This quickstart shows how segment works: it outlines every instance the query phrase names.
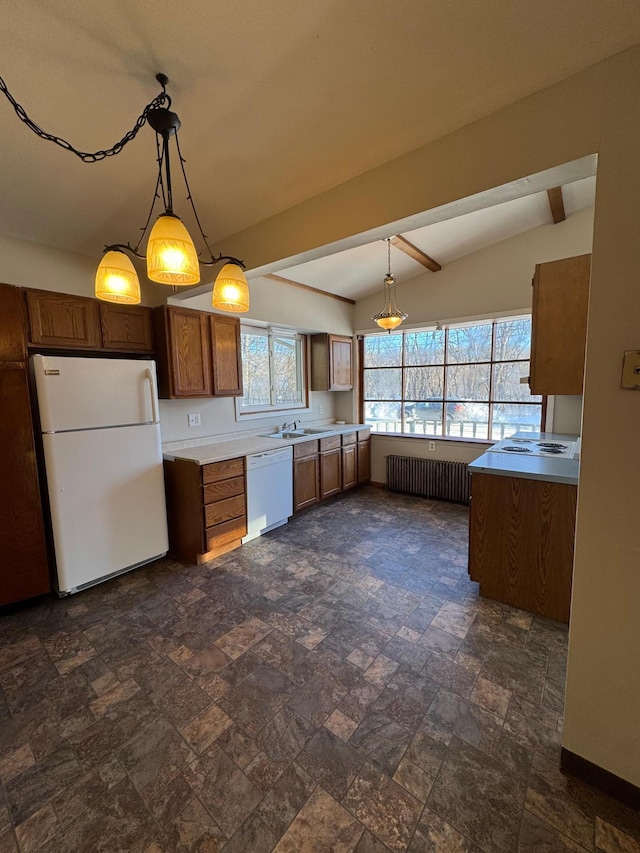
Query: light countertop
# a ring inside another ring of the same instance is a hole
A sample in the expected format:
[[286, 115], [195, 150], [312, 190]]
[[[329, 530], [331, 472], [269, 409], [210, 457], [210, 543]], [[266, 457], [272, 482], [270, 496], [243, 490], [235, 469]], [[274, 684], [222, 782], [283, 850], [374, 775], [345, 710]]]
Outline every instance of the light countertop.
[[[566, 458], [535, 456], [521, 456], [492, 452], [488, 450], [468, 466], [471, 473], [481, 473], [577, 485], [579, 473], [579, 461], [574, 459]], [[515, 433], [514, 438], [529, 438], [552, 441], [576, 441], [577, 436], [546, 433], [523, 433]]]
[[206, 444], [196, 444], [178, 449], [164, 451], [163, 458], [168, 461], [173, 461], [177, 459], [195, 462], [200, 465], [223, 461], [276, 449], [304, 442], [355, 431], [368, 430], [370, 426], [355, 424], [345, 424], [343, 425], [328, 425], [322, 428], [322, 432], [312, 435], [306, 435], [288, 439], [276, 439], [263, 436], [248, 436]]

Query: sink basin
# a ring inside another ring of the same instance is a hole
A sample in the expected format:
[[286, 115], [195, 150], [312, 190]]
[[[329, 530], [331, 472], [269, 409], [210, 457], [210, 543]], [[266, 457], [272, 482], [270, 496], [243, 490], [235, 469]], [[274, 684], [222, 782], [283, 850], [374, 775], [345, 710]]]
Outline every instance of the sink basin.
[[302, 428], [294, 430], [284, 431], [280, 431], [269, 434], [265, 437], [283, 439], [290, 439], [319, 434], [332, 431], [330, 427], [325, 428]]

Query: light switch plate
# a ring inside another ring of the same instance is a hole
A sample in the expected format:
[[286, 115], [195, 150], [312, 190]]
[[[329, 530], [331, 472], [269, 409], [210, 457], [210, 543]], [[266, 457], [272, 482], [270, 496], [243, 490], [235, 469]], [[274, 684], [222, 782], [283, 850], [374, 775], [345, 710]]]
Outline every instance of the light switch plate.
[[621, 383], [621, 388], [632, 390], [640, 390], [640, 350], [628, 351], [624, 352], [623, 361]]
[[189, 427], [201, 426], [201, 413], [188, 413], [188, 421]]

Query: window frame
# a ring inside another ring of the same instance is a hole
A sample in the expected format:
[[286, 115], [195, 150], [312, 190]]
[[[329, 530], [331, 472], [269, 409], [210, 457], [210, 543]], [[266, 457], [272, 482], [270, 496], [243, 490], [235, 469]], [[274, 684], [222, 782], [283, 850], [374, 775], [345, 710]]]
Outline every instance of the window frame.
[[[235, 398], [236, 420], [255, 418], [263, 418], [271, 414], [301, 413], [310, 411], [308, 369], [309, 362], [308, 351], [308, 336], [291, 329], [258, 326], [240, 323], [240, 347], [242, 352], [242, 338], [243, 334], [259, 335], [268, 339], [269, 380], [270, 394], [270, 403], [253, 406], [243, 406], [244, 394]], [[299, 403], [279, 403], [275, 402], [274, 364], [275, 360], [274, 345], [275, 339], [284, 337], [296, 340], [296, 356], [297, 387], [300, 397]]]
[[[531, 362], [531, 353], [525, 358], [496, 359], [497, 325], [524, 319], [531, 320], [531, 313], [521, 313], [516, 315], [468, 320], [458, 323], [446, 324], [444, 329], [443, 361], [433, 365], [415, 365], [406, 363], [405, 335], [434, 331], [434, 327], [409, 328], [390, 333], [402, 337], [400, 365], [390, 365], [387, 369], [401, 369], [400, 399], [369, 400], [365, 398], [366, 371], [386, 368], [365, 366], [365, 338], [380, 337], [380, 333], [364, 333], [359, 341], [360, 379], [359, 409], [361, 422], [366, 423], [366, 403], [385, 402], [399, 404], [401, 429], [387, 432], [373, 430], [379, 435], [423, 438], [450, 441], [493, 443], [506, 437], [492, 438], [494, 423], [494, 407], [502, 405], [540, 406], [540, 430], [544, 430], [548, 398], [542, 394], [540, 401], [525, 402], [502, 400], [494, 400], [495, 365]], [[449, 350], [449, 331], [483, 325], [491, 325], [490, 359], [470, 362], [453, 362], [448, 360]], [[489, 379], [488, 398], [481, 400], [447, 399], [448, 368], [458, 366], [489, 366]], [[451, 404], [485, 405], [488, 409], [487, 429], [488, 437], [472, 436], [447, 434], [447, 406]], [[408, 400], [405, 395], [407, 369], [434, 366], [442, 369], [442, 397], [425, 401]], [[442, 405], [442, 433], [420, 433], [412, 432], [406, 428], [405, 406], [416, 402], [431, 402]]]

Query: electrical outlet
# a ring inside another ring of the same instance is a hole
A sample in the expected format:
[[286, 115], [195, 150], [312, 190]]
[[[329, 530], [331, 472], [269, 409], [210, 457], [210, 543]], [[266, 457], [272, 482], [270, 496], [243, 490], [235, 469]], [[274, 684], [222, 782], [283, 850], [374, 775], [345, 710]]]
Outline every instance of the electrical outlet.
[[436, 451], [436, 442], [434, 441], [429, 441], [428, 444], [428, 449], [431, 453]]
[[319, 407], [319, 414], [323, 414], [324, 412], [324, 407], [325, 406], [321, 405]]
[[201, 413], [188, 413], [188, 423], [189, 427], [201, 426]]

